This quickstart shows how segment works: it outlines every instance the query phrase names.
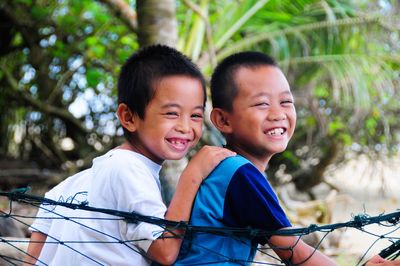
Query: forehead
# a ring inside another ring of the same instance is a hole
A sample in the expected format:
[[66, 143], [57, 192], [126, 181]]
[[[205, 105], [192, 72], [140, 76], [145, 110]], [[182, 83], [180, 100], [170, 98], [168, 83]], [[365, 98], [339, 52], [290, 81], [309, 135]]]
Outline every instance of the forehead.
[[237, 95], [241, 97], [237, 97], [235, 98], [248, 97], [254, 97], [258, 95], [260, 96], [264, 95], [268, 96], [281, 95], [287, 94], [291, 95], [290, 91], [290, 87], [288, 82], [286, 78], [282, 72], [278, 67], [262, 65], [263, 66], [247, 67], [242, 67], [237, 69], [234, 76], [238, 91]]
[[201, 81], [198, 79], [193, 77], [182, 75], [175, 75], [171, 76], [163, 77], [154, 83], [154, 94], [151, 102], [156, 103], [162, 104], [166, 102], [172, 102], [177, 103], [180, 105], [203, 105], [204, 97], [205, 97]]

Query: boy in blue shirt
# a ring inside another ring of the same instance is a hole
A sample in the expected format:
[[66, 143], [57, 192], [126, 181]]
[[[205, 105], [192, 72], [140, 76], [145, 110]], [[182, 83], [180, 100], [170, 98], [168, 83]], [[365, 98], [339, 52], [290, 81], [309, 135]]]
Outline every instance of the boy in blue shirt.
[[[272, 156], [285, 150], [294, 132], [296, 123], [296, 113], [293, 98], [288, 81], [273, 59], [259, 52], [242, 52], [228, 57], [219, 64], [212, 75], [211, 84], [211, 95], [213, 107], [211, 119], [216, 128], [222, 133], [226, 140], [226, 147], [237, 152], [238, 156], [228, 158], [218, 165], [200, 187], [195, 199], [189, 224], [194, 226], [252, 228], [272, 231], [292, 227], [264, 173]], [[291, 265], [336, 265], [332, 260], [294, 236], [281, 236], [275, 235], [268, 238], [257, 238], [221, 235], [194, 231], [186, 235], [176, 265], [230, 265], [234, 264], [249, 265], [253, 260], [258, 244], [269, 244], [283, 261]], [[384, 261], [377, 258], [373, 261], [378, 263]]]

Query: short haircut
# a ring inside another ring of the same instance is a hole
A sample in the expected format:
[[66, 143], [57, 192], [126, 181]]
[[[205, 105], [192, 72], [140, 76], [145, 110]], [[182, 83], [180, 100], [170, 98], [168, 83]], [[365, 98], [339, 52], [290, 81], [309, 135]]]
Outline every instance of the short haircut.
[[144, 119], [146, 107], [154, 96], [157, 83], [163, 78], [176, 75], [181, 75], [191, 77], [197, 79], [201, 82], [204, 93], [204, 105], [206, 100], [206, 89], [205, 80], [201, 72], [198, 68], [191, 60], [181, 53], [173, 48], [159, 44], [146, 47], [141, 49], [128, 58], [124, 65], [122, 66], [118, 82], [118, 104], [124, 103], [129, 107], [132, 112], [137, 114], [142, 119]]
[[238, 86], [235, 79], [235, 74], [240, 67], [252, 68], [262, 66], [278, 66], [276, 62], [272, 57], [260, 52], [251, 51], [247, 51], [230, 55], [220, 62], [213, 72], [211, 80], [211, 94], [212, 104], [214, 108], [220, 108], [229, 112], [231, 112], [233, 107], [232, 103], [238, 92]]

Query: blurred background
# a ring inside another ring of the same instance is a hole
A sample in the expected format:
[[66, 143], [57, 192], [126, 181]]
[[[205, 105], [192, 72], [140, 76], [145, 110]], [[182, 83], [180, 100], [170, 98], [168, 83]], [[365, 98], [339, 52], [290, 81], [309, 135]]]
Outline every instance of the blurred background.
[[[92, 159], [121, 143], [123, 134], [116, 115], [116, 80], [121, 65], [136, 50], [149, 44], [162, 43], [175, 47], [196, 62], [209, 80], [213, 68], [223, 57], [244, 49], [262, 51], [274, 57], [288, 78], [295, 96], [298, 118], [296, 132], [287, 151], [274, 157], [271, 161], [267, 173], [292, 220], [301, 225], [349, 220], [353, 212], [376, 214], [399, 209], [400, 134], [400, 3], [396, 0], [302, 0], [296, 1], [282, 0], [185, 0], [140, 0], [1, 0], [0, 8], [0, 190], [4, 191], [27, 186], [32, 187], [32, 194], [41, 195], [66, 177], [91, 166]], [[171, 198], [178, 175], [192, 154], [178, 162], [166, 162], [162, 173], [166, 199]], [[205, 132], [200, 144], [222, 145], [224, 141], [207, 119], [205, 126]], [[330, 246], [343, 247], [343, 236]], [[5, 199], [0, 208], [7, 209], [8, 203]]]

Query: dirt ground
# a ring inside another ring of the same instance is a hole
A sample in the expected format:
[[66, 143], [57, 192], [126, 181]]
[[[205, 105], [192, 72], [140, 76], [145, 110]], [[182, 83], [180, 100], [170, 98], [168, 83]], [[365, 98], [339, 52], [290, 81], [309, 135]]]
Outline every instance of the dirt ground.
[[[400, 156], [384, 161], [371, 161], [364, 158], [360, 158], [356, 161], [351, 161], [344, 167], [332, 172], [329, 180], [340, 189], [340, 195], [344, 195], [348, 200], [338, 202], [334, 208], [333, 213], [333, 222], [340, 222], [351, 219], [351, 215], [365, 213], [371, 216], [375, 216], [400, 211]], [[339, 258], [338, 262], [342, 265], [354, 265], [354, 258], [358, 257], [368, 251], [366, 258], [378, 253], [390, 244], [386, 239], [380, 239], [376, 236], [389, 236], [400, 239], [400, 223], [392, 227], [387, 227], [376, 224], [364, 227], [366, 232], [362, 232], [354, 229], [348, 229], [343, 233], [339, 248], [343, 252]]]

